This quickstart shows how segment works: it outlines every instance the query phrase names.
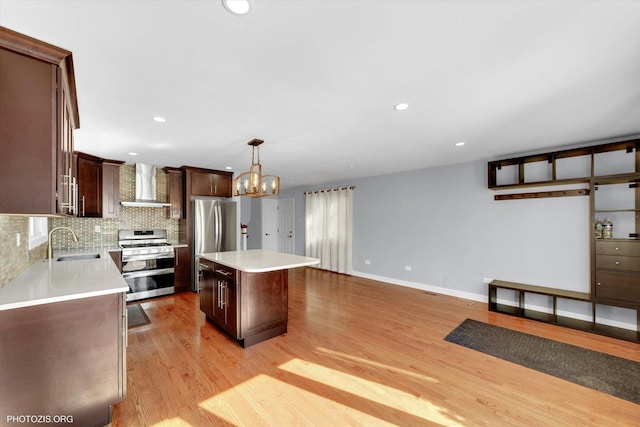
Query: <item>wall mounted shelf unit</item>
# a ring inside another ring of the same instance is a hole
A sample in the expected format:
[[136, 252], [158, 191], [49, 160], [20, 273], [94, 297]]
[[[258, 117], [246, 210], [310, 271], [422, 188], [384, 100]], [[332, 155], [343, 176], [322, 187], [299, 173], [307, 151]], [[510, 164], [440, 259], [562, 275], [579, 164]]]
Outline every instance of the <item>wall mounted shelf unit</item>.
[[[557, 185], [588, 184], [592, 178], [598, 175], [596, 164], [596, 155], [623, 151], [630, 154], [640, 148], [640, 138], [630, 140], [592, 146], [498, 160], [488, 162], [488, 188], [494, 190], [516, 188]], [[620, 173], [634, 173], [638, 168], [633, 168]]]
[[[526, 156], [488, 162], [488, 188], [494, 190], [514, 189], [545, 186], [561, 186], [581, 184], [584, 188], [495, 195], [494, 200], [532, 199], [544, 197], [589, 196], [590, 229], [584, 231], [590, 233], [590, 257], [589, 261], [591, 275], [589, 291], [584, 293], [494, 280], [489, 286], [489, 310], [547, 322], [636, 342], [640, 342], [640, 240], [637, 236], [640, 232], [640, 138]], [[596, 307], [601, 305], [636, 310], [636, 332], [599, 324], [596, 319]], [[588, 322], [557, 316], [557, 299], [576, 300], [591, 304], [592, 320]], [[528, 309], [524, 303], [526, 294], [546, 295], [552, 302], [552, 314]], [[519, 294], [517, 307], [497, 303], [497, 288], [509, 289]], [[595, 227], [598, 222], [613, 224], [611, 231], [600, 236]]]

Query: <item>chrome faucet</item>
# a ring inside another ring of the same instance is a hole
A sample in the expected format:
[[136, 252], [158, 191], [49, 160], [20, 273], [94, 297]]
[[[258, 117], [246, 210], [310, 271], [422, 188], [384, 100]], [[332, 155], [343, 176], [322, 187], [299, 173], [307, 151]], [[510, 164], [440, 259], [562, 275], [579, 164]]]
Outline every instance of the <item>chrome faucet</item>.
[[71, 232], [74, 242], [78, 242], [79, 241], [77, 236], [75, 232], [70, 228], [65, 226], [57, 226], [59, 227], [55, 227], [49, 232], [48, 237], [47, 258], [48, 259], [52, 259], [53, 257], [52, 238], [52, 234], [56, 231], [61, 229], [65, 229]]

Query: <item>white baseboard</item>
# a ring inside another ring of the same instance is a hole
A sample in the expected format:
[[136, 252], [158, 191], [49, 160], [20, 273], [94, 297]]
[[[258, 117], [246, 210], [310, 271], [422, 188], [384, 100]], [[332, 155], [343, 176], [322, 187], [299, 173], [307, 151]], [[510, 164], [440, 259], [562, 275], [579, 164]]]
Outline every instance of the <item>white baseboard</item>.
[[[419, 289], [436, 293], [479, 302], [488, 303], [488, 294], [479, 294], [414, 282], [374, 275], [356, 271], [350, 273], [355, 276], [369, 279], [396, 285]], [[633, 331], [637, 331], [637, 325], [599, 317], [598, 318], [598, 323], [605, 325]], [[591, 321], [591, 316], [578, 313], [559, 310], [558, 315], [569, 318], [587, 321]], [[552, 308], [527, 304], [526, 306], [533, 310], [544, 312], [551, 313]], [[517, 306], [514, 301], [498, 299], [498, 303], [513, 306]]]

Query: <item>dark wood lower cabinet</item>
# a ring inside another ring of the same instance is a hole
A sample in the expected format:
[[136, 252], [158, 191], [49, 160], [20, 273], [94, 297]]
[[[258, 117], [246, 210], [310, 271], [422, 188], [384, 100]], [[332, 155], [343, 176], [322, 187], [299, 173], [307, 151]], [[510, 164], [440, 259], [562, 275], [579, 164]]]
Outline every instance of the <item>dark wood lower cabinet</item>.
[[263, 273], [254, 273], [240, 272], [241, 293], [240, 304], [240, 311], [241, 325], [240, 332], [243, 339], [243, 346], [246, 347], [287, 332], [288, 314], [288, 270], [279, 270]]
[[615, 305], [632, 308], [640, 307], [640, 241], [624, 239], [595, 240], [595, 279], [593, 289], [593, 293], [598, 303]]
[[186, 291], [190, 288], [191, 282], [190, 270], [191, 271], [189, 248], [187, 247], [177, 247], [173, 250], [175, 251], [174, 280], [175, 291], [178, 292]]
[[111, 405], [122, 400], [126, 393], [126, 346], [127, 328], [125, 295], [120, 293], [0, 311], [0, 346], [2, 353], [0, 360], [0, 393], [2, 404], [2, 424], [9, 421], [8, 416], [41, 415], [73, 417], [50, 422], [56, 425], [101, 426], [111, 422]]
[[237, 270], [200, 258], [199, 265], [200, 295], [200, 308], [205, 314], [207, 319], [229, 334], [242, 346], [246, 347], [287, 332], [288, 314], [288, 269], [259, 273], [250, 273]]

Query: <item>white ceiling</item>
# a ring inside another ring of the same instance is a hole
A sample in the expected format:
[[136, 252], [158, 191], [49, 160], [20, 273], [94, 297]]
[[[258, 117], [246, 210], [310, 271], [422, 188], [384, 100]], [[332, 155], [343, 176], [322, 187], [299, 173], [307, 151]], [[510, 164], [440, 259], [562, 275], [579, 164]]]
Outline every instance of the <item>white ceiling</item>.
[[[550, 2], [374, 0], [253, 0], [250, 14], [236, 17], [225, 10], [219, 0], [177, 1], [26, 1], [0, 0], [0, 25], [72, 51], [74, 57], [81, 127], [76, 134], [76, 149], [108, 158], [173, 166], [189, 165], [220, 169], [231, 165], [237, 173], [248, 169], [252, 150], [245, 144], [254, 137], [266, 140], [260, 152], [264, 171], [282, 176], [283, 187], [344, 181], [355, 178], [498, 157], [535, 150], [640, 134], [640, 1], [586, 1]], [[400, 113], [392, 108], [397, 102], [408, 102], [409, 109]], [[152, 116], [165, 116], [165, 124], [154, 123]], [[453, 147], [459, 141], [466, 141], [465, 147]]]

